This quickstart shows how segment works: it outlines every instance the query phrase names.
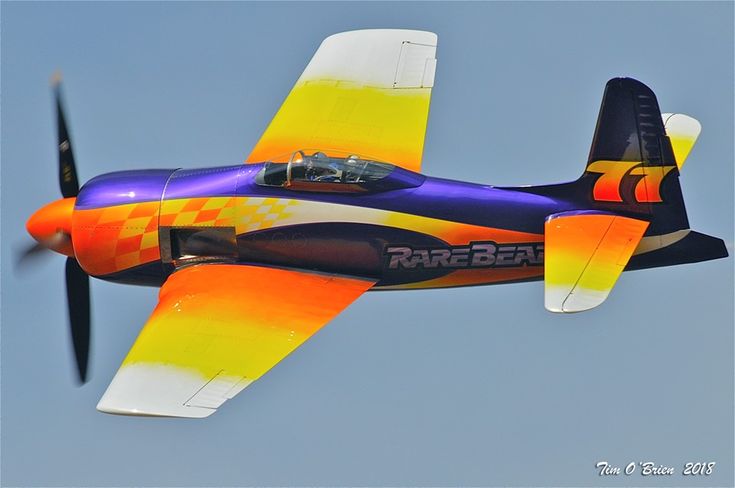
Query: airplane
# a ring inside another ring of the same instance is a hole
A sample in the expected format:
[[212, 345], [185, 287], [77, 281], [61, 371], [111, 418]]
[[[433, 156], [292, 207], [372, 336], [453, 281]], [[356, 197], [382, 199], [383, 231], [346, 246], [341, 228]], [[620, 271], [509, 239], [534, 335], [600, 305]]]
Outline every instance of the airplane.
[[679, 181], [679, 173], [701, 130], [699, 122], [683, 114], [661, 113], [653, 91], [632, 78], [613, 78], [606, 85], [589, 156], [582, 176], [575, 181], [539, 186], [500, 187], [430, 177], [420, 172], [431, 94], [435, 80], [437, 35], [426, 31], [376, 29], [336, 33], [323, 41], [243, 165], [190, 169], [148, 169], [115, 172], [95, 177], [80, 188], [62, 101], [60, 79], [53, 80], [58, 125], [60, 198], [39, 209], [27, 222], [27, 231], [38, 242], [25, 253], [26, 257], [48, 249], [66, 256], [66, 283], [71, 330], [80, 382], [86, 381], [90, 339], [89, 276], [111, 282], [160, 287], [159, 302], [96, 407], [101, 412], [125, 415], [201, 418], [209, 416], [309, 338], [365, 292], [497, 284], [544, 280], [546, 309], [561, 313], [581, 312], [598, 306], [607, 298], [622, 271], [694, 263], [728, 256], [723, 240], [690, 230]]

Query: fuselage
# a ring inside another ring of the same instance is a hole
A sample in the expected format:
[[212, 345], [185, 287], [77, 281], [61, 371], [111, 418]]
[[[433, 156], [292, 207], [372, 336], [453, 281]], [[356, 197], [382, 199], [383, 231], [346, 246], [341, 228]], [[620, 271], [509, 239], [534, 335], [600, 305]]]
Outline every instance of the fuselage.
[[71, 223], [74, 252], [83, 269], [93, 277], [125, 283], [158, 286], [179, 267], [205, 262], [227, 262], [259, 264], [377, 278], [376, 289], [427, 288], [502, 283], [539, 279], [543, 277], [544, 222], [548, 215], [577, 208], [576, 201], [535, 194], [524, 189], [509, 189], [429, 177], [396, 167], [378, 181], [361, 185], [304, 181], [281, 185], [264, 183], [267, 163], [196, 169], [126, 171], [98, 176], [83, 186], [77, 198]]

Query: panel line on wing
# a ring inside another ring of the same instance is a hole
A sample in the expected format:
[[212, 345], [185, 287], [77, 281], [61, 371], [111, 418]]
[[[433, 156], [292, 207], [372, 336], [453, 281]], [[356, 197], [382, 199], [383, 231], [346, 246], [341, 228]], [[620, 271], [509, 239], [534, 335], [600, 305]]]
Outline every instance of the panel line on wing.
[[582, 278], [589, 267], [595, 255], [604, 241], [606, 236], [613, 224], [614, 217], [609, 223], [602, 236], [597, 243], [594, 249], [582, 270], [582, 271], [578, 276], [571, 289], [569, 294], [564, 300], [562, 304], [562, 309], [564, 309], [565, 304], [574, 293], [578, 286]]

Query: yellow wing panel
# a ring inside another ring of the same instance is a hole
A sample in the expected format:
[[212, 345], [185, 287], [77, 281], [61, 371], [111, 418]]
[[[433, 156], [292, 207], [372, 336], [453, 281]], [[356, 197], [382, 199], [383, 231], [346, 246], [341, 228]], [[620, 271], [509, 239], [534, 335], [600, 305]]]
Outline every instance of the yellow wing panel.
[[307, 148], [337, 156], [353, 154], [389, 162], [416, 171], [420, 168], [436, 62], [436, 35], [428, 32], [401, 30], [366, 30], [341, 33], [325, 39], [246, 161], [259, 162], [276, 158]]
[[306, 340], [373, 285], [374, 281], [253, 266], [217, 264], [208, 264], [185, 268], [173, 274], [161, 289], [158, 304], [98, 405], [99, 410], [116, 414], [191, 417], [207, 417], [226, 400], [257, 379]]
[[640, 241], [649, 224], [644, 221], [608, 214], [581, 211], [556, 214], [549, 217], [545, 225], [545, 306], [549, 311], [566, 313], [584, 311], [600, 305], [607, 297]]

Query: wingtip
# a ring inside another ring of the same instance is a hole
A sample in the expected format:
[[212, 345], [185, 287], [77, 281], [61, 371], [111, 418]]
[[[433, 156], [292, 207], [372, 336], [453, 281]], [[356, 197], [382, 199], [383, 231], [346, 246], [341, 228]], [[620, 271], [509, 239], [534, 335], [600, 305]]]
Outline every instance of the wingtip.
[[149, 411], [132, 408], [120, 408], [104, 403], [104, 398], [96, 405], [96, 410], [102, 413], [113, 415], [131, 417], [165, 418], [206, 418], [216, 412], [216, 409], [207, 410], [203, 409], [199, 409], [185, 414], [181, 414], [176, 412], [170, 413], [160, 413], [153, 411]]

